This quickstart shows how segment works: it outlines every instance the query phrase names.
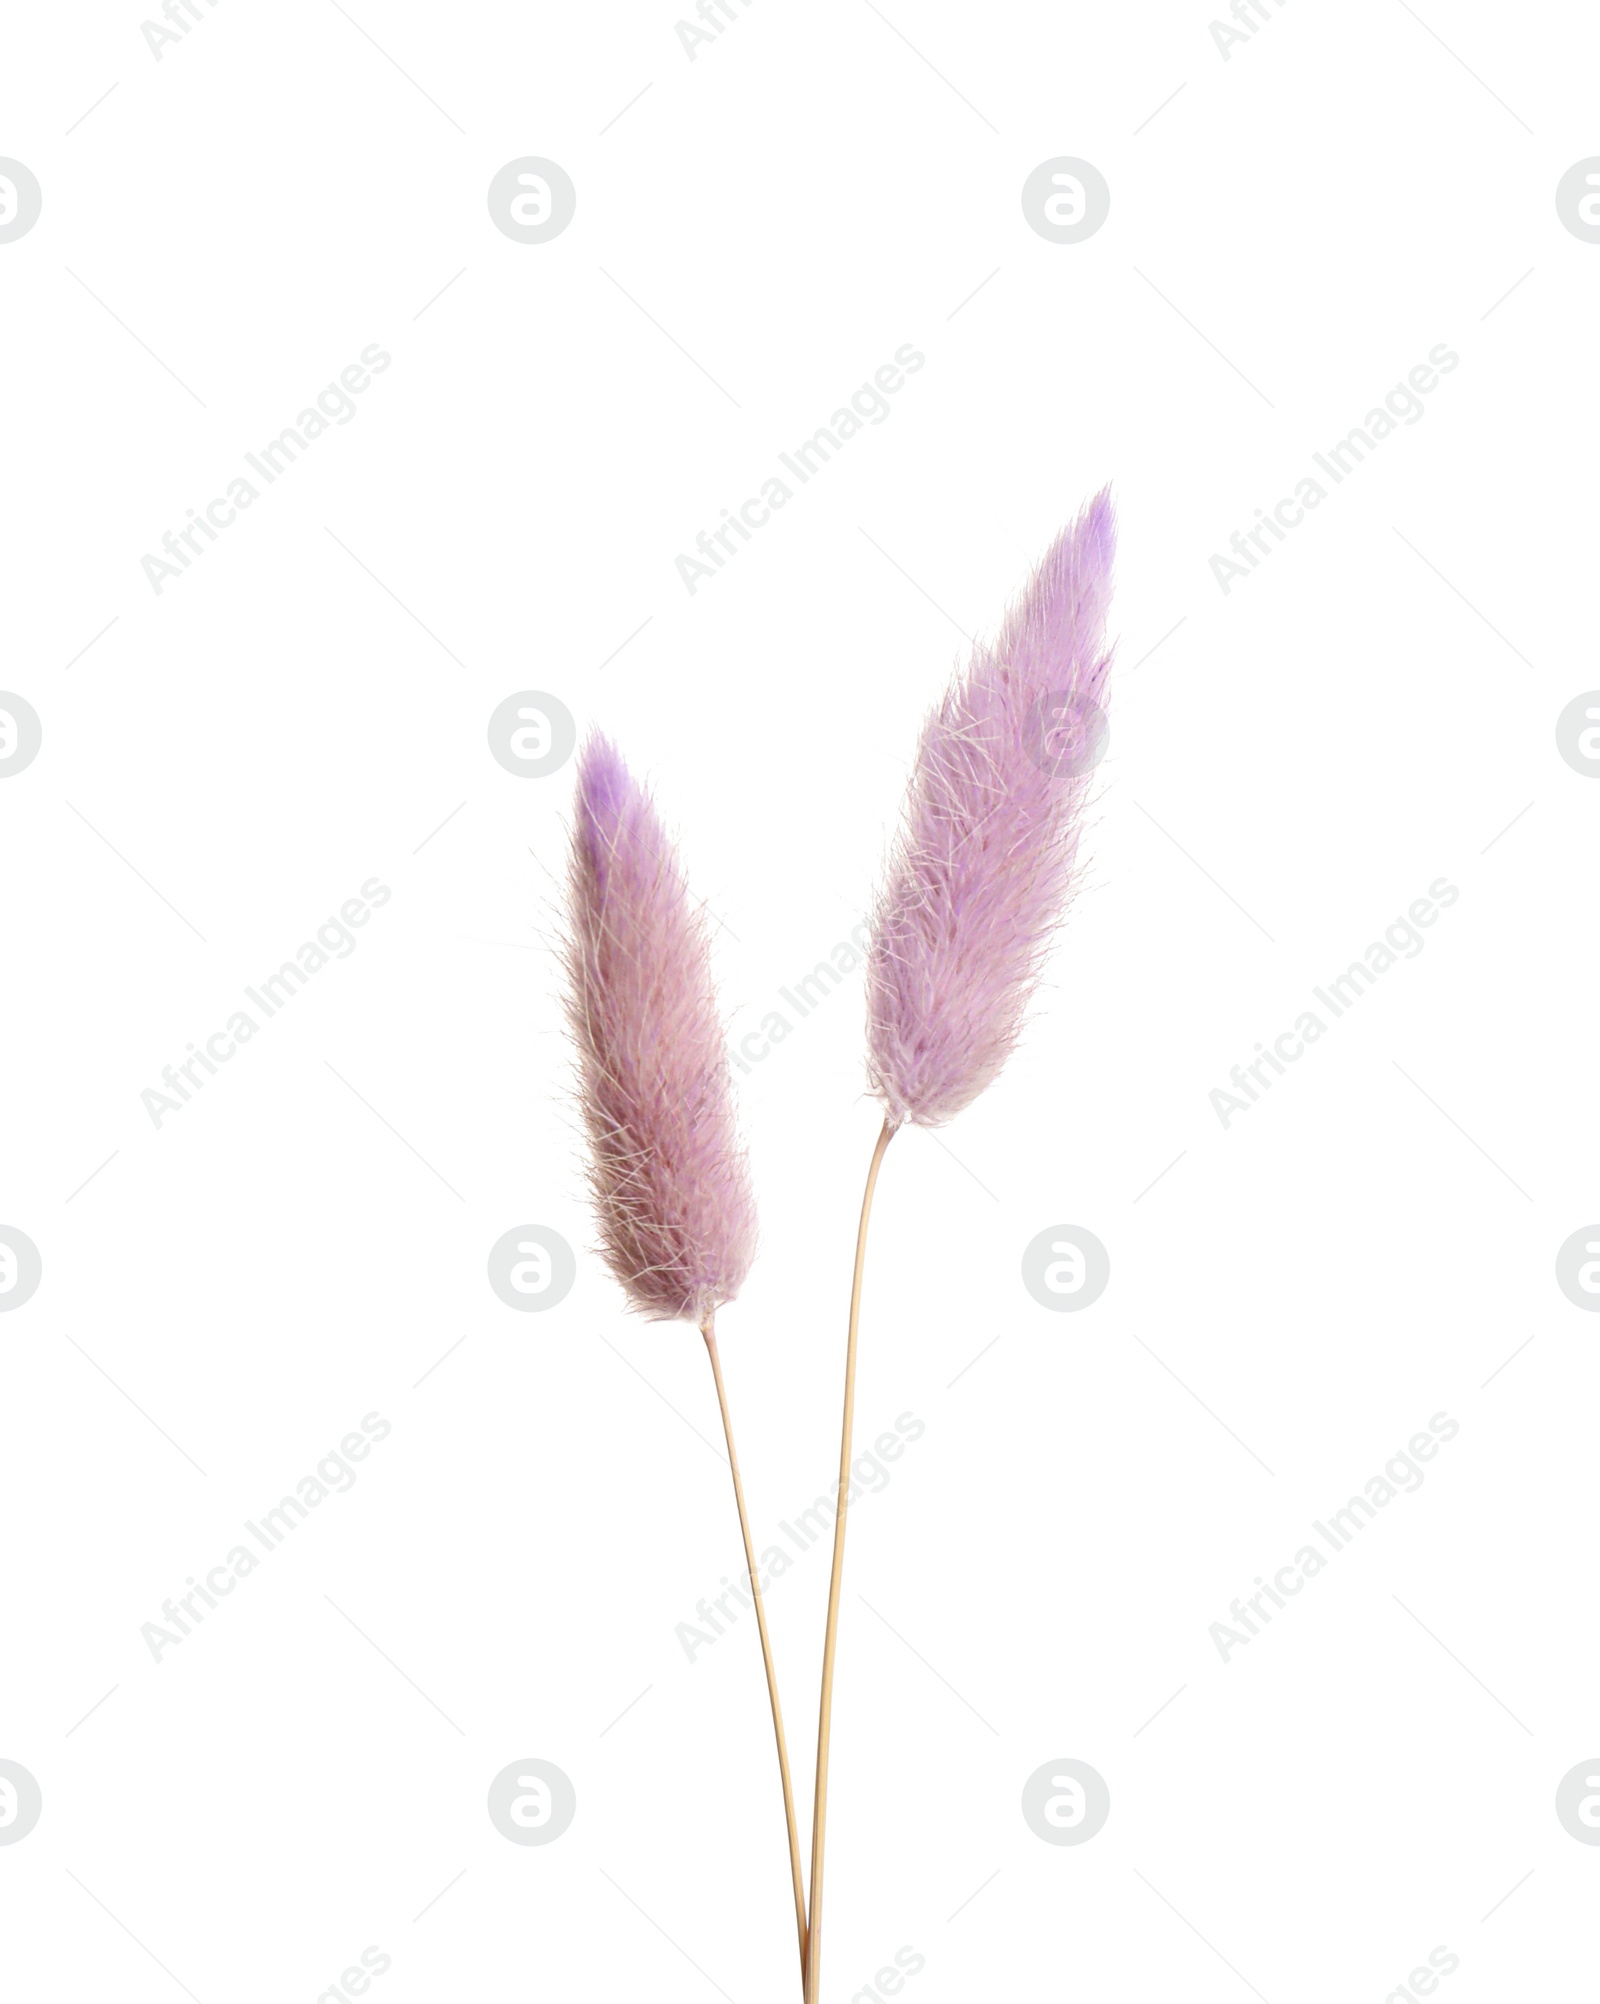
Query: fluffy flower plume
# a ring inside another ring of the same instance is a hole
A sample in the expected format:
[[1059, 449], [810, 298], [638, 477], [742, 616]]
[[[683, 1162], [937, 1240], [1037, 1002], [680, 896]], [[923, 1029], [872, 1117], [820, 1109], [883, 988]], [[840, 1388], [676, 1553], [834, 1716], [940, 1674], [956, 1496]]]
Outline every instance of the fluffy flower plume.
[[1073, 889], [1077, 848], [1092, 766], [1104, 739], [1103, 691], [1112, 658], [1104, 639], [1115, 539], [1113, 510], [1107, 489], [1058, 537], [989, 648], [979, 647], [924, 726], [899, 833], [875, 910], [868, 966], [869, 1078], [892, 1124], [941, 1125], [962, 1110], [995, 1078], [1017, 1042], [1044, 956]]
[[568, 1018], [579, 1049], [580, 1102], [590, 1144], [590, 1179], [605, 1257], [635, 1307], [653, 1318], [702, 1320], [737, 1294], [753, 1257], [757, 1222], [747, 1162], [738, 1139], [702, 912], [692, 903], [679, 859], [645, 790], [632, 778], [614, 745], [597, 733], [583, 748], [578, 767], [565, 942]]

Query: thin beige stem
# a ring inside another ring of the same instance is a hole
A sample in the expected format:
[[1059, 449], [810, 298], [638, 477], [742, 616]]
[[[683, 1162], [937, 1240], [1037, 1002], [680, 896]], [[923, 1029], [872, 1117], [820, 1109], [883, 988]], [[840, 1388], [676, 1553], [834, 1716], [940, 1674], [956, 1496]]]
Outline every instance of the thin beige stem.
[[805, 2004], [816, 2004], [820, 1993], [820, 1956], [824, 1851], [833, 1685], [851, 1467], [858, 1325], [868, 1227], [876, 1182], [883, 1157], [895, 1130], [886, 1119], [880, 1134], [868, 1170], [858, 1228], [849, 1315], [839, 1483], [836, 1502], [836, 1519], [823, 1660], [812, 1841], [810, 1923], [805, 1975]]
[[758, 1628], [777, 1746], [788, 1839], [798, 1935], [802, 1987], [805, 1982], [808, 1951], [808, 1928], [802, 1865], [788, 1755], [776, 1674], [726, 1393], [712, 1319], [708, 1317], [702, 1329], [713, 1373], [727, 1448]]

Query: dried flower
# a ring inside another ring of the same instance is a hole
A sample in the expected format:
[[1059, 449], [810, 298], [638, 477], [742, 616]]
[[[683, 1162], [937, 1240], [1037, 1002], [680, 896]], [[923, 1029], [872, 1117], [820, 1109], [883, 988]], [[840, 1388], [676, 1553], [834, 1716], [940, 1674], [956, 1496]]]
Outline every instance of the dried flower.
[[903, 1123], [937, 1127], [961, 1111], [995, 1078], [1014, 1047], [1049, 944], [1069, 899], [1090, 773], [1106, 736], [1101, 697], [1112, 659], [1103, 642], [1115, 542], [1110, 492], [1103, 490], [1056, 540], [989, 649], [981, 647], [924, 726], [899, 832], [873, 918], [868, 958], [869, 1078], [886, 1114], [869, 1166], [858, 1228], [848, 1322], [840, 1468], [823, 1658], [805, 1972], [805, 2004], [820, 1998], [825, 1849], [832, 1703], [849, 1501], [858, 1334], [867, 1237], [876, 1183], [888, 1144]]
[[942, 1125], [968, 1105], [997, 1075], [1015, 1045], [1050, 942], [1069, 900], [1091, 768], [1104, 739], [1103, 691], [1112, 658], [1104, 643], [1115, 535], [1109, 490], [1104, 490], [1055, 541], [990, 648], [979, 647], [925, 725], [887, 878], [876, 905], [868, 963], [869, 1077], [890, 1124]]
[[688, 1318], [702, 1325], [740, 1290], [753, 1257], [757, 1223], [748, 1165], [737, 1135], [722, 1031], [711, 976], [706, 924], [649, 795], [629, 773], [614, 744], [595, 733], [579, 755], [565, 952], [568, 1017], [579, 1051], [580, 1103], [591, 1147], [590, 1176], [604, 1256], [635, 1307], [655, 1319]]

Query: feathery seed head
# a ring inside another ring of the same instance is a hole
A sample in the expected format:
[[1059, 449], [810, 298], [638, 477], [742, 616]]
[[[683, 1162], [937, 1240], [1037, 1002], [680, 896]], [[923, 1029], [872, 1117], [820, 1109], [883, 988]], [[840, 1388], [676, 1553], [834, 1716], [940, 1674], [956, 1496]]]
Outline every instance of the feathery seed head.
[[737, 1134], [722, 1030], [717, 1013], [704, 914], [692, 903], [680, 861], [647, 792], [633, 779], [613, 743], [596, 732], [582, 749], [578, 764], [564, 947], [568, 1020], [579, 1050], [579, 1099], [590, 1146], [589, 1176], [604, 1256], [635, 1308], [655, 1319], [689, 1318], [699, 1323], [737, 1294], [754, 1256], [756, 1216], [747, 1160]]
[[996, 1077], [1016, 1043], [1049, 946], [1074, 887], [1076, 854], [1092, 767], [1104, 742], [1104, 690], [1112, 658], [1105, 642], [1116, 528], [1109, 491], [1104, 489], [1057, 538], [988, 648], [980, 646], [924, 725], [899, 831], [874, 912], [868, 960], [869, 1080], [891, 1124], [941, 1125], [963, 1109]]

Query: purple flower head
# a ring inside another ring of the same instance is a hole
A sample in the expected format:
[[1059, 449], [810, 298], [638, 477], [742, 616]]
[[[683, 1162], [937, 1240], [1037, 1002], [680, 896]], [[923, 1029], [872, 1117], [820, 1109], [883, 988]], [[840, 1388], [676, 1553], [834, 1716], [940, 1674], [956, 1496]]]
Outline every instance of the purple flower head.
[[1076, 854], [1093, 765], [1105, 743], [1104, 689], [1112, 658], [1104, 640], [1116, 530], [1109, 490], [1103, 490], [1055, 541], [989, 648], [979, 647], [925, 724], [898, 834], [875, 910], [868, 959], [869, 1079], [892, 1124], [942, 1125], [962, 1110], [996, 1077], [1017, 1041], [1047, 950], [1074, 887]]
[[682, 868], [647, 792], [633, 779], [613, 744], [596, 733], [579, 754], [565, 940], [568, 1020], [579, 1050], [579, 1098], [590, 1145], [589, 1173], [604, 1256], [635, 1308], [655, 1319], [704, 1319], [736, 1296], [753, 1258], [757, 1222], [748, 1165], [737, 1135], [722, 1030], [717, 1011], [704, 915], [692, 902]]

